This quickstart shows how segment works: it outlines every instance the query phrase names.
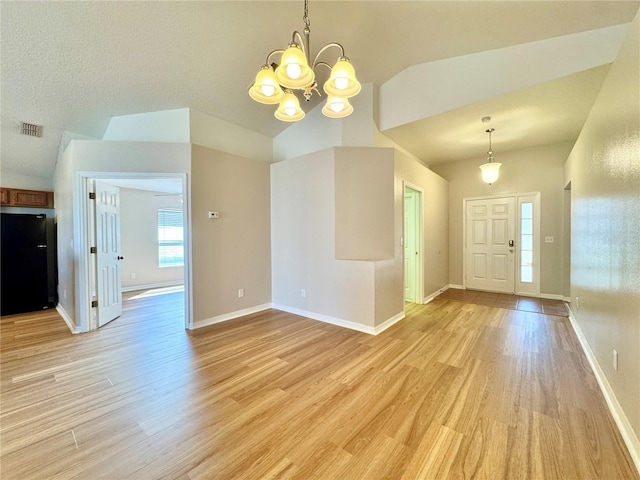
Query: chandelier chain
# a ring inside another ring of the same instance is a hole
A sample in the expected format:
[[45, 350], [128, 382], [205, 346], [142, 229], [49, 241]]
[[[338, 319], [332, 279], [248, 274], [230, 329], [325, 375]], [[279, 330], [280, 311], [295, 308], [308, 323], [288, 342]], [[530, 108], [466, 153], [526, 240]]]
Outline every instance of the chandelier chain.
[[308, 0], [305, 0], [304, 3], [304, 11], [303, 20], [305, 27], [309, 28], [310, 26], [310, 21], [308, 17]]

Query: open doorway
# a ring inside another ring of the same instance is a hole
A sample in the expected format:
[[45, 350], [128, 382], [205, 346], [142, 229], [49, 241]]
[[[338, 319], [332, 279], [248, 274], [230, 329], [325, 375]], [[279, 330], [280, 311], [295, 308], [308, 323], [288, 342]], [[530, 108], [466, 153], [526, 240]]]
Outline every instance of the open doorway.
[[423, 234], [422, 215], [423, 207], [422, 203], [423, 193], [420, 188], [404, 182], [404, 288], [404, 298], [406, 302], [423, 304], [423, 288], [422, 284], [423, 274]]
[[[86, 191], [83, 220], [81, 227], [86, 245], [83, 261], [86, 274], [85, 280], [80, 287], [80, 302], [85, 304], [87, 330], [94, 330], [119, 317], [122, 310], [122, 292], [163, 288], [184, 288], [184, 328], [192, 328], [190, 284], [190, 228], [186, 174], [168, 174], [96, 173], [83, 174], [82, 185]], [[105, 220], [101, 205], [102, 190], [108, 190], [108, 196], [117, 198], [118, 212], [109, 212], [109, 220]], [[101, 224], [110, 223], [107, 236]], [[101, 252], [107, 252], [108, 261], [101, 260]], [[107, 248], [104, 243], [115, 245]]]

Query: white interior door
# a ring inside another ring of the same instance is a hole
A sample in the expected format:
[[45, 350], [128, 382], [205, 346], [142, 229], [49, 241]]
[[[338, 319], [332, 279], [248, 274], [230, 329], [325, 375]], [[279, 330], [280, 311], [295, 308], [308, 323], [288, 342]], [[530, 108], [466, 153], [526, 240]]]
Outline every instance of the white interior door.
[[514, 293], [515, 251], [514, 245], [515, 237], [515, 197], [472, 200], [466, 200], [465, 215], [466, 219], [465, 238], [466, 253], [465, 258], [465, 287], [472, 289], [510, 293]]
[[415, 302], [415, 251], [413, 225], [413, 216], [414, 202], [411, 192], [405, 190], [404, 205], [404, 253], [405, 289], [404, 300], [410, 302]]
[[96, 237], [97, 257], [96, 280], [97, 299], [98, 303], [97, 310], [98, 328], [120, 316], [122, 312], [121, 274], [120, 263], [122, 259], [120, 248], [120, 211], [119, 188], [99, 181], [95, 181], [96, 205]]
[[419, 192], [409, 188], [405, 188], [404, 201], [404, 253], [405, 279], [405, 301], [415, 303], [419, 297], [418, 287], [419, 259], [419, 247], [420, 235], [419, 222], [417, 221], [420, 210], [419, 202], [420, 196]]

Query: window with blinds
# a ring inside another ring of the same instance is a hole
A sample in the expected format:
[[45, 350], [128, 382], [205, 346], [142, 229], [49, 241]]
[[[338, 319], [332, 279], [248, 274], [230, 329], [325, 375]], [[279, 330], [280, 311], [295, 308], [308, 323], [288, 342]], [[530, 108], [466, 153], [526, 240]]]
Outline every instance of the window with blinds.
[[159, 267], [178, 267], [184, 265], [184, 243], [183, 220], [183, 214], [182, 210], [176, 209], [158, 209], [158, 263]]

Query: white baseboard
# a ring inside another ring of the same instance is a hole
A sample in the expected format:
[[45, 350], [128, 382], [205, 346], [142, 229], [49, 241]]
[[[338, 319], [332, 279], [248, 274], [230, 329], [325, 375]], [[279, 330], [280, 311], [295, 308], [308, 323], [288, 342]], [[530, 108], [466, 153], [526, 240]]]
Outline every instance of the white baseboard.
[[374, 335], [377, 335], [382, 332], [389, 328], [401, 320], [405, 318], [405, 312], [403, 311], [395, 315], [376, 327], [374, 327], [374, 331], [375, 331]]
[[166, 287], [182, 285], [185, 283], [181, 280], [176, 281], [162, 282], [150, 284], [137, 285], [122, 287], [121, 290], [123, 292], [127, 292], [141, 290], [145, 290], [149, 289]]
[[450, 284], [445, 287], [446, 289], [450, 289], [448, 288], [464, 290], [467, 288], [463, 285], [454, 284]]
[[59, 303], [55, 308], [59, 314], [63, 319], [67, 325], [72, 334], [76, 334], [80, 333], [80, 330], [75, 325], [69, 314], [66, 311]]
[[613, 390], [608, 380], [586, 338], [570, 308], [568, 308], [570, 322], [578, 338], [587, 359], [592, 369], [612, 415], [627, 447], [637, 470], [640, 474], [640, 441], [634, 431], [617, 399]]
[[236, 311], [223, 314], [194, 322], [193, 329], [196, 329], [223, 322], [235, 319], [244, 316], [266, 310], [272, 308], [272, 304], [268, 303]]
[[560, 300], [566, 302], [570, 302], [570, 298], [564, 296], [560, 294], [546, 294], [542, 293], [536, 296], [539, 298], [546, 299]]
[[427, 304], [429, 303], [439, 295], [443, 293], [449, 289], [450, 288], [455, 288], [450, 285], [446, 285], [424, 298], [422, 304]]
[[273, 304], [273, 308], [323, 322], [354, 330], [373, 335], [377, 334], [375, 327], [366, 325], [351, 321], [313, 312], [300, 309], [297, 308], [279, 304]]
[[377, 335], [405, 318], [405, 312], [400, 312], [393, 316], [378, 326], [374, 327], [343, 319], [296, 308], [279, 304], [274, 304], [272, 308], [279, 310], [298, 315], [315, 320], [372, 335]]

